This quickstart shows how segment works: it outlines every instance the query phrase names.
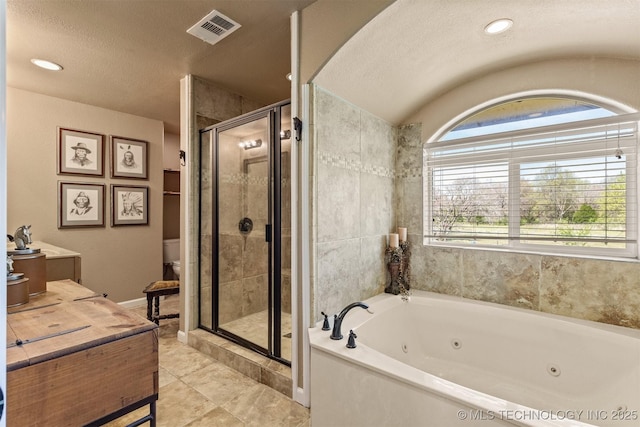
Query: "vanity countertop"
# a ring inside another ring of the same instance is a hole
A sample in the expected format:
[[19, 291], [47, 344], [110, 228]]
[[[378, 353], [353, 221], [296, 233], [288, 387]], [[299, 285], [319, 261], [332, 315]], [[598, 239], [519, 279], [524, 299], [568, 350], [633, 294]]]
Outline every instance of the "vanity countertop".
[[[41, 253], [45, 254], [47, 259], [63, 258], [74, 257], [79, 257], [82, 255], [80, 253], [63, 248], [52, 245], [41, 241], [33, 241], [29, 246], [29, 248], [34, 249], [40, 249]], [[9, 252], [15, 249], [15, 243], [7, 243], [7, 251]]]

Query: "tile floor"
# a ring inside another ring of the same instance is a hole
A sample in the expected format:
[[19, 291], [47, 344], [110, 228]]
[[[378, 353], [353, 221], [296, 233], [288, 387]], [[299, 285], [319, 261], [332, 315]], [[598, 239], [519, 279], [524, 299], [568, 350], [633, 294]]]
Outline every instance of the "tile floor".
[[[242, 317], [219, 326], [220, 327], [265, 348], [268, 348], [268, 339], [269, 335], [268, 324], [268, 309], [263, 311]], [[283, 358], [291, 361], [291, 314], [282, 312], [281, 317], [281, 328], [282, 332], [281, 347], [281, 353]]]
[[[272, 426], [310, 427], [309, 410], [269, 387], [241, 374], [212, 358], [176, 340], [179, 319], [161, 320], [159, 331], [159, 399], [157, 403], [157, 427], [165, 427]], [[148, 406], [107, 424], [110, 427], [118, 427], [125, 426], [148, 413]], [[161, 312], [165, 312], [173, 302], [171, 297], [161, 303]], [[146, 312], [146, 307], [133, 309], [144, 317]]]

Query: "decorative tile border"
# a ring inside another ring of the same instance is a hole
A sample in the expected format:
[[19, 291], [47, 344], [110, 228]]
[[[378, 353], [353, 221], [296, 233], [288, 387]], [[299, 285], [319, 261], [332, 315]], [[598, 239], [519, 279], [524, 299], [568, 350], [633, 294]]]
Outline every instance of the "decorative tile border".
[[327, 152], [319, 152], [318, 154], [320, 163], [331, 166], [354, 171], [361, 172], [373, 175], [395, 179], [410, 179], [421, 178], [423, 175], [422, 167], [411, 168], [398, 171], [380, 166], [368, 164], [364, 164], [359, 160], [348, 159], [341, 155]]
[[319, 152], [318, 154], [319, 162], [323, 164], [353, 171], [367, 173], [373, 175], [395, 179], [396, 175], [395, 170], [376, 165], [364, 164], [359, 160], [348, 159], [342, 155], [325, 152]]
[[404, 169], [403, 171], [399, 172], [396, 173], [396, 179], [404, 180], [409, 179], [423, 178], [423, 169], [419, 167], [417, 168], [412, 168]]
[[236, 174], [225, 174], [220, 176], [220, 183], [225, 184], [237, 184], [237, 185], [245, 183], [247, 178], [245, 174], [238, 173]]
[[348, 159], [342, 155], [325, 152], [319, 152], [319, 161], [324, 164], [344, 169], [355, 171], [361, 171], [361, 162], [357, 160]]
[[223, 184], [229, 184], [242, 185], [246, 184], [251, 185], [268, 185], [269, 181], [269, 178], [264, 176], [258, 177], [251, 177], [247, 175], [242, 173], [236, 174], [228, 174], [220, 176], [220, 182]]

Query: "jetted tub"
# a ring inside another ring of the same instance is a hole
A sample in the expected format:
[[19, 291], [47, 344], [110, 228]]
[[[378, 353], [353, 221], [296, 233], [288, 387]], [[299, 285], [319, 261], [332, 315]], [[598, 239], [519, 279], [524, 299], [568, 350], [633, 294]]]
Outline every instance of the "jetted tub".
[[[359, 308], [351, 309], [342, 322], [343, 340], [330, 340], [330, 331], [321, 331], [321, 322], [309, 331], [311, 346], [311, 422], [313, 427], [332, 426], [400, 426], [404, 427], [503, 426], [640, 426], [640, 330], [631, 329], [421, 291], [413, 291], [410, 302], [403, 302], [399, 296], [381, 294], [366, 301], [373, 315]], [[350, 328], [357, 334], [356, 348], [349, 350], [346, 346]]]

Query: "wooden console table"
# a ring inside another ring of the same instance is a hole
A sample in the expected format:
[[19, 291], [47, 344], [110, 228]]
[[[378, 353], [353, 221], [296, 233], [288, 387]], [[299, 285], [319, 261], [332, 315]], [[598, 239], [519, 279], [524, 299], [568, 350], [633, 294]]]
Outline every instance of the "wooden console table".
[[148, 404], [150, 413], [131, 425], [137, 425], [149, 421], [151, 426], [155, 426], [155, 406], [158, 396], [158, 335], [157, 325], [70, 280], [47, 282], [47, 292], [31, 298], [28, 304], [7, 309], [7, 426], [68, 426], [101, 425]]

